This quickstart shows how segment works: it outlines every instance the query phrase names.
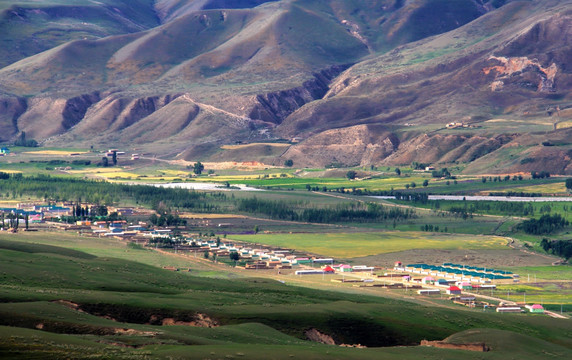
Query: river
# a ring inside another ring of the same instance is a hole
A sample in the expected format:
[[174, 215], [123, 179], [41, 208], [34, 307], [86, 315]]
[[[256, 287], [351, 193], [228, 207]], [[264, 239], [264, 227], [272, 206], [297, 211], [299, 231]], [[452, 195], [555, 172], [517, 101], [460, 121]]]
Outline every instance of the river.
[[[470, 201], [493, 201], [516, 202], [572, 202], [572, 197], [527, 197], [505, 196], [474, 196], [452, 195], [428, 195], [428, 200], [442, 200], [461, 201], [465, 200]], [[391, 196], [370, 196], [378, 199], [395, 199], [395, 197]]]
[[177, 188], [193, 190], [201, 190], [224, 191], [261, 191], [263, 190], [243, 185], [233, 185], [228, 188], [224, 187], [222, 183], [215, 183], [193, 182], [186, 182], [182, 183], [130, 183], [136, 185], [146, 185], [167, 188]]

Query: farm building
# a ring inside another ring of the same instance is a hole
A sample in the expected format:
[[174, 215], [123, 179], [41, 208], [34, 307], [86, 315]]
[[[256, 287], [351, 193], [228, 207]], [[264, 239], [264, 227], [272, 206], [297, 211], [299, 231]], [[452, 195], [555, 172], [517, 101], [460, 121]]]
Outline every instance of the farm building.
[[295, 275], [314, 275], [319, 274], [317, 275], [328, 274], [334, 274], [334, 271], [330, 272], [322, 270], [297, 270], [295, 273]]
[[544, 313], [544, 309], [542, 305], [538, 304], [533, 304], [535, 305], [525, 305], [525, 309], [526, 308], [532, 313]]
[[522, 312], [522, 309], [519, 307], [498, 307], [496, 310], [496, 312], [503, 313], [518, 313]]
[[336, 271], [330, 266], [325, 266], [322, 270], [325, 272], [330, 272], [332, 273]]
[[350, 265], [344, 264], [338, 264], [340, 265], [336, 265], [332, 266], [334, 269], [340, 272], [352, 272], [352, 268]]
[[417, 293], [422, 295], [439, 294], [440, 294], [440, 290], [438, 289], [420, 289], [422, 290], [418, 290]]
[[296, 258], [295, 261], [295, 263], [300, 264], [311, 264], [312, 262], [312, 260], [308, 258]]
[[371, 267], [363, 265], [357, 265], [352, 267], [353, 271], [373, 271], [374, 269], [374, 267]]
[[461, 293], [461, 289], [456, 286], [450, 286], [446, 291], [447, 294], [454, 295], [460, 295]]
[[329, 258], [317, 258], [313, 260], [314, 263], [333, 264], [334, 260], [335, 259]]
[[463, 265], [450, 263], [445, 263], [441, 266], [437, 266], [425, 264], [411, 264], [405, 265], [404, 270], [411, 273], [436, 276], [459, 280], [470, 280], [483, 283], [493, 280], [498, 280], [513, 279], [513, 275], [511, 272]]
[[436, 283], [437, 285], [442, 286], [448, 286], [449, 284], [449, 282], [445, 279], [438, 279]]
[[435, 280], [434, 278], [430, 276], [427, 276], [423, 278], [422, 281], [423, 284], [435, 284]]
[[461, 283], [457, 285], [460, 286], [461, 289], [466, 290], [472, 290], [473, 288], [472, 284], [468, 282], [461, 282]]

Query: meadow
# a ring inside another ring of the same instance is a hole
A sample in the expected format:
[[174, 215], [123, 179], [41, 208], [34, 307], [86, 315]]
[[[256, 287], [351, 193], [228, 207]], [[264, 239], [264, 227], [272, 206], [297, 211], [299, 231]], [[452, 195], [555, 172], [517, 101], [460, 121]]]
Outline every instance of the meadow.
[[[147, 264], [148, 259], [139, 255], [147, 250], [134, 249], [135, 255], [129, 260], [93, 254], [120, 255], [130, 247], [123, 243], [106, 243], [99, 239], [56, 233], [42, 236], [10, 235], [0, 241], [0, 255], [4, 264], [1, 283], [0, 322], [0, 352], [4, 358], [82, 358], [109, 357], [123, 359], [164, 358], [238, 358], [269, 359], [299, 358], [413, 359], [420, 356], [449, 359], [458, 358], [458, 351], [422, 348], [415, 345], [422, 339], [443, 339], [452, 335], [452, 342], [467, 338], [484, 339], [495, 348], [491, 359], [522, 353], [512, 348], [516, 344], [531, 342], [537, 347], [532, 351], [522, 352], [523, 359], [541, 359], [544, 351], [550, 350], [565, 357], [572, 352], [567, 321], [531, 316], [504, 316], [472, 310], [428, 307], [414, 303], [372, 296], [319, 290], [283, 284], [274, 280], [236, 277], [231, 280], [196, 277], [191, 273], [166, 271]], [[368, 349], [356, 349], [318, 344], [306, 340], [305, 331], [314, 328], [340, 342], [367, 345]], [[187, 325], [201, 317], [218, 325], [211, 328]], [[468, 353], [468, 358], [481, 358], [483, 353]], [[57, 243], [61, 246], [41, 245], [36, 241]], [[503, 339], [505, 343], [491, 339], [491, 333]]]
[[267, 234], [245, 235], [230, 235], [229, 239], [294, 249], [324, 256], [329, 256], [342, 259], [348, 259], [376, 254], [397, 252], [412, 249], [434, 249], [453, 250], [457, 249], [484, 250], [505, 249], [508, 240], [502, 237], [494, 236], [479, 236], [455, 234], [426, 233], [414, 232], [388, 231], [386, 232], [343, 233], [305, 234]]

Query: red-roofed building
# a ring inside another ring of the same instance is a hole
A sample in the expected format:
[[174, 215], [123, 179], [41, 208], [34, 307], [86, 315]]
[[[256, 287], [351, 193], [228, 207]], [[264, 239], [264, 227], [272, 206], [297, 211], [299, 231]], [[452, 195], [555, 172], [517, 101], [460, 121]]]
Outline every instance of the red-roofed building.
[[461, 290], [459, 287], [455, 286], [451, 286], [446, 290], [447, 294], [454, 295], [460, 295], [462, 291]]
[[525, 305], [526, 308], [532, 313], [544, 313], [544, 309], [542, 305], [538, 304], [533, 304], [535, 305]]
[[323, 271], [328, 272], [335, 272], [335, 271], [331, 266], [327, 266], [323, 268]]

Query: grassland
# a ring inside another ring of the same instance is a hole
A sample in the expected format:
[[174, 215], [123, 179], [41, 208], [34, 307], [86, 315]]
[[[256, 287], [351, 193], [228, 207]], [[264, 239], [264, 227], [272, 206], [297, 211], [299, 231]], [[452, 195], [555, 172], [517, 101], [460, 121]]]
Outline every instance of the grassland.
[[[470, 333], [474, 339], [485, 338], [489, 333], [502, 334], [500, 338], [523, 337], [532, 341], [546, 351], [550, 349], [564, 356], [571, 353], [572, 345], [568, 333], [567, 322], [541, 317], [505, 316], [477, 311], [432, 308], [416, 304], [370, 296], [316, 290], [283, 284], [272, 280], [240, 278], [229, 280], [196, 277], [189, 273], [175, 273], [147, 265], [147, 260], [138, 254], [130, 260], [97, 256], [93, 253], [119, 254], [127, 249], [123, 243], [101, 243], [101, 239], [55, 233], [42, 236], [14, 235], [0, 242], [0, 253], [4, 266], [0, 310], [0, 352], [4, 358], [24, 357], [79, 358], [108, 357], [129, 359], [181, 357], [186, 358], [261, 358], [300, 358], [412, 359], [420, 356], [450, 359], [460, 356], [457, 351], [414, 347], [385, 347], [393, 345], [411, 345], [423, 338], [441, 339], [464, 330], [490, 327], [504, 330], [480, 330], [481, 335]], [[303, 340], [307, 328], [316, 328], [342, 342], [366, 344], [374, 348], [355, 349], [321, 345]], [[222, 326], [211, 328], [191, 326], [161, 326], [162, 320], [192, 321], [198, 313], [204, 314]], [[494, 356], [513, 354], [510, 343], [495, 348]], [[63, 246], [37, 245], [35, 241], [58, 243]], [[533, 352], [523, 358], [542, 359]], [[462, 333], [456, 336], [456, 341], [469, 335]], [[85, 248], [89, 253], [69, 248]]]
[[246, 235], [231, 235], [232, 239], [281, 247], [291, 248], [317, 254], [344, 259], [386, 253], [397, 252], [413, 248], [418, 249], [506, 249], [507, 238], [492, 236], [477, 236], [453, 234], [387, 231], [389, 232], [347, 233], [313, 234], [268, 234]]

